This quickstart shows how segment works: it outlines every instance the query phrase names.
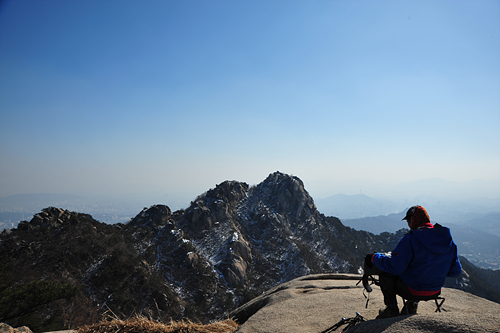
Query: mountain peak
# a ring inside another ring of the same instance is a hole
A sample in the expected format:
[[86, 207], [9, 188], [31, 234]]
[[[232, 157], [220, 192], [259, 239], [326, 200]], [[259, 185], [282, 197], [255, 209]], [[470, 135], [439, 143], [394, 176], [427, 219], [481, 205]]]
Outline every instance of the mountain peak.
[[46, 230], [59, 229], [63, 225], [72, 224], [76, 224], [81, 223], [84, 219], [77, 218], [80, 215], [88, 217], [88, 215], [79, 213], [71, 212], [60, 208], [52, 207], [48, 207], [43, 209], [40, 213], [34, 215], [32, 219], [29, 222], [23, 221], [19, 223], [18, 227], [32, 229], [48, 229]]
[[143, 227], [153, 227], [163, 225], [167, 223], [170, 218], [172, 214], [170, 208], [165, 205], [154, 205], [148, 208], [145, 208], [135, 217], [128, 223], [129, 226], [134, 227], [142, 226]]
[[306, 190], [305, 190], [303, 182], [298, 177], [285, 174], [278, 171], [271, 174], [261, 183], [256, 186], [255, 193], [259, 195], [266, 204], [280, 213], [293, 213], [294, 220], [300, 219], [301, 216], [307, 218], [312, 214], [316, 212], [316, 207], [312, 198]]

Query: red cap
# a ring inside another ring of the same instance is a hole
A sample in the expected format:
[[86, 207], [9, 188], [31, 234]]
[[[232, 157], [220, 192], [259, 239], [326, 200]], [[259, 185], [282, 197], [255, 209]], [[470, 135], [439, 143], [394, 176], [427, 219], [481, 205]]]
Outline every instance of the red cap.
[[[401, 219], [403, 220], [407, 220], [410, 224], [410, 229], [415, 229], [419, 227], [430, 223], [430, 218], [425, 208], [421, 206], [417, 205], [419, 206], [414, 206], [409, 209], [406, 214], [405, 218]], [[413, 216], [413, 221], [412, 219]]]

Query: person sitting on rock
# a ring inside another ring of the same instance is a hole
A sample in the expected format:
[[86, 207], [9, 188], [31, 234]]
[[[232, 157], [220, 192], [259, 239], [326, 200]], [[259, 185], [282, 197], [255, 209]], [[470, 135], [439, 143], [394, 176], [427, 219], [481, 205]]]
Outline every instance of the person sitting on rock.
[[365, 257], [365, 269], [372, 270], [371, 274], [378, 274], [380, 286], [384, 299], [385, 309], [380, 309], [378, 318], [386, 318], [400, 315], [397, 303], [396, 295], [399, 295], [408, 301], [400, 314], [413, 314], [417, 313], [418, 300], [427, 300], [436, 298], [440, 293], [446, 277], [456, 277], [461, 274], [462, 268], [457, 253], [457, 247], [453, 240], [449, 229], [438, 224], [431, 225], [429, 215], [423, 206], [413, 206], [407, 211], [406, 216], [401, 220], [406, 220], [411, 230], [399, 242], [390, 255], [380, 253], [370, 254]]

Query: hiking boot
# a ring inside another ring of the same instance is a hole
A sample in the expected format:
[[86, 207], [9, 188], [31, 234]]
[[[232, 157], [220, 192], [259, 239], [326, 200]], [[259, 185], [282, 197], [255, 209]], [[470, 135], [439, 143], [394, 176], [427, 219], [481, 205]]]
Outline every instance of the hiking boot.
[[412, 301], [410, 300], [406, 302], [401, 311], [401, 315], [407, 315], [417, 314], [418, 301]]
[[393, 307], [386, 306], [385, 308], [381, 308], [379, 311], [379, 315], [375, 318], [378, 319], [389, 318], [399, 316], [399, 310], [396, 306], [395, 308]]

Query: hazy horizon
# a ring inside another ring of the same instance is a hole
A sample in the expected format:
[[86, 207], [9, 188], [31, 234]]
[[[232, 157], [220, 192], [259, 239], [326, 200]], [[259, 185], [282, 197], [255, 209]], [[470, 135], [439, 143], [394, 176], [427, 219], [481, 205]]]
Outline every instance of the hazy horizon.
[[[481, 212], [481, 204], [485, 213], [496, 211], [500, 211], [500, 181], [473, 181], [460, 183], [438, 179], [425, 179], [413, 182], [387, 185], [372, 183], [368, 184], [341, 182], [343, 183], [322, 182], [317, 184], [304, 182], [305, 189], [316, 202], [328, 200], [330, 198], [338, 196], [354, 197], [360, 195], [388, 203], [392, 201], [392, 206], [398, 208], [387, 212], [387, 214], [397, 212], [414, 204], [445, 205], [464, 205], [463, 209], [464, 213], [474, 207], [476, 212]], [[18, 197], [22, 202], [31, 197], [35, 199], [40, 198], [48, 198], [52, 199], [38, 204], [39, 209], [62, 202], [66, 202], [72, 210], [87, 205], [90, 210], [99, 208], [108, 207], [111, 211], [115, 205], [121, 206], [122, 211], [127, 204], [131, 207], [126, 209], [134, 213], [145, 207], [157, 204], [164, 204], [175, 210], [187, 208], [191, 202], [201, 195], [220, 184], [219, 183], [196, 193], [164, 193], [108, 195], [93, 195], [58, 193], [29, 193], [0, 197], [0, 211], [3, 211], [2, 203], [15, 202]], [[248, 185], [255, 186], [265, 179], [261, 179], [258, 183]], [[245, 181], [234, 179], [227, 179], [231, 181]]]
[[[256, 185], [276, 170], [300, 177], [313, 198], [326, 197], [331, 186], [344, 187], [345, 194], [374, 194], [379, 188], [428, 179], [442, 179], [461, 184], [479, 179], [494, 183], [500, 181], [500, 7], [499, 1], [222, 1], [82, 1], [1, 1], [0, 6], [0, 197], [30, 193], [54, 193], [113, 196], [192, 197], [228, 179]], [[499, 193], [499, 186], [484, 192]]]

